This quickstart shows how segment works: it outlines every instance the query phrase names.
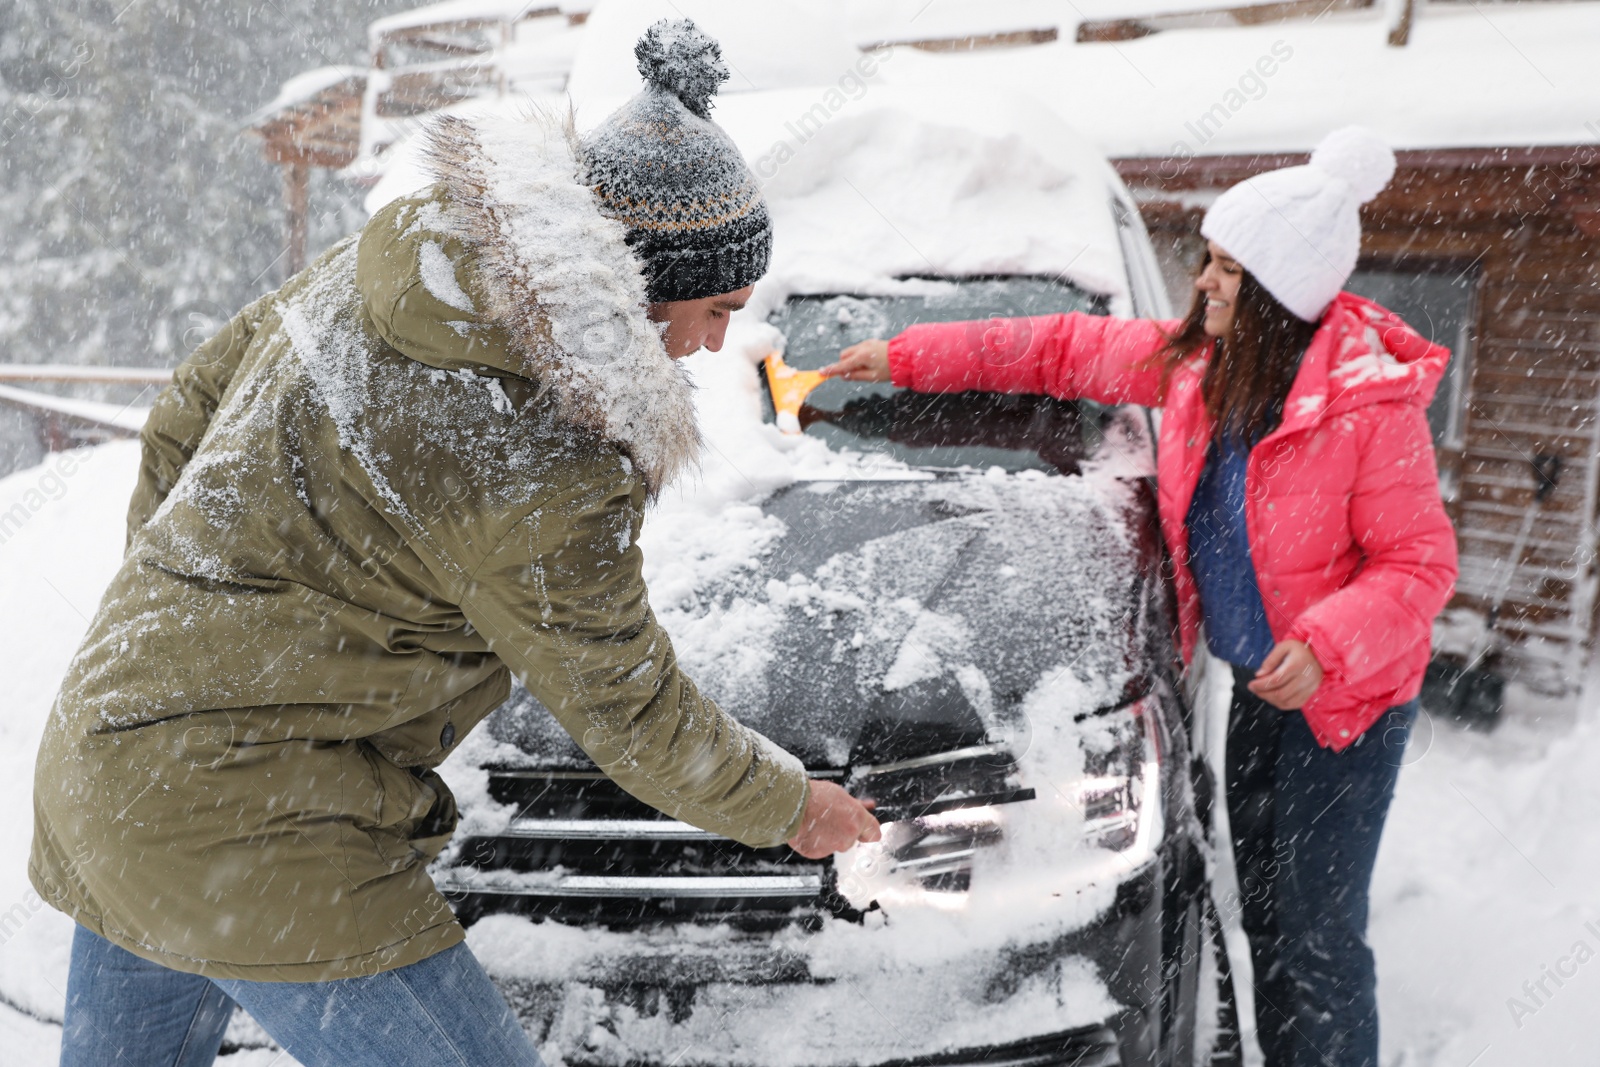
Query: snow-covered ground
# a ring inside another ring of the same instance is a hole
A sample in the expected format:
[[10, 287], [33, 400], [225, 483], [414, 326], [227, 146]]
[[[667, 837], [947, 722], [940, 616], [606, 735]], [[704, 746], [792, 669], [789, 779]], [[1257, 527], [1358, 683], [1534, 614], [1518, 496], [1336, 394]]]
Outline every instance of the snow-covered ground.
[[1386, 1067], [1589, 1067], [1600, 1062], [1592, 1012], [1600, 1001], [1600, 787], [1600, 665], [1591, 665], [1575, 706], [1547, 704], [1537, 696], [1515, 693], [1507, 723], [1491, 734], [1467, 733], [1441, 722], [1420, 721], [1390, 816], [1374, 881], [1370, 936], [1378, 961]]
[[[1395, 804], [1374, 890], [1372, 932], [1379, 963], [1385, 1031], [1384, 1067], [1585, 1067], [1598, 1061], [1589, 1016], [1600, 990], [1600, 839], [1588, 819], [1600, 805], [1600, 779], [1590, 767], [1600, 756], [1600, 670], [1595, 670], [1576, 707], [1546, 707], [1524, 696], [1508, 722], [1493, 735], [1466, 734], [1442, 723], [1421, 722]], [[136, 445], [119, 443], [64, 455], [0, 481], [0, 642], [11, 701], [0, 721], [0, 795], [13, 817], [0, 822], [0, 1048], [7, 1067], [43, 1067], [56, 1061], [59, 1028], [42, 1019], [60, 1018], [71, 924], [42, 904], [25, 881], [33, 757], [54, 690], [121, 555], [123, 513], [137, 463]], [[223, 1058], [228, 1067], [290, 1067], [288, 1059], [258, 1049]]]

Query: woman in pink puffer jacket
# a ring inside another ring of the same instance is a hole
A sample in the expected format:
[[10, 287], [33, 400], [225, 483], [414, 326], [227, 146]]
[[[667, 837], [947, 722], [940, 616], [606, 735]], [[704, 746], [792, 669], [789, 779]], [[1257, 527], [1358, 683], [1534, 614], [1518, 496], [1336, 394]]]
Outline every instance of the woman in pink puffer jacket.
[[1268, 1065], [1377, 1066], [1377, 1019], [1373, 960], [1364, 940], [1371, 869], [1430, 651], [1431, 623], [1451, 594], [1458, 567], [1455, 536], [1441, 503], [1427, 410], [1449, 356], [1378, 304], [1341, 291], [1360, 249], [1358, 205], [1380, 192], [1394, 170], [1393, 154], [1371, 134], [1348, 128], [1326, 138], [1308, 165], [1264, 174], [1223, 194], [1202, 223], [1209, 248], [1189, 317], [1176, 323], [1071, 314], [982, 324], [927, 324], [847, 349], [828, 373], [938, 393], [977, 389], [1162, 407], [1158, 469], [1160, 520], [1175, 563], [1184, 657], [1191, 657], [1203, 621], [1210, 651], [1234, 666], [1237, 684], [1229, 722], [1225, 788], [1255, 977], [1258, 1033]]

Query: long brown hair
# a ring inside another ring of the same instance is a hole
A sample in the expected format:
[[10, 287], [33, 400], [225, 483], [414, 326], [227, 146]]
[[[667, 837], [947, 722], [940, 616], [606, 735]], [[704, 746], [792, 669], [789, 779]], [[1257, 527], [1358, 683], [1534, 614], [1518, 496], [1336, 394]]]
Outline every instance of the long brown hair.
[[[1202, 394], [1213, 425], [1213, 440], [1220, 443], [1226, 435], [1251, 446], [1276, 427], [1302, 357], [1319, 325], [1299, 319], [1267, 291], [1248, 270], [1243, 270], [1230, 338], [1218, 339], [1202, 379]], [[1167, 376], [1214, 340], [1204, 332], [1206, 294], [1197, 290], [1190, 312], [1156, 356]], [[1208, 250], [1199, 267], [1202, 272], [1212, 259]]]

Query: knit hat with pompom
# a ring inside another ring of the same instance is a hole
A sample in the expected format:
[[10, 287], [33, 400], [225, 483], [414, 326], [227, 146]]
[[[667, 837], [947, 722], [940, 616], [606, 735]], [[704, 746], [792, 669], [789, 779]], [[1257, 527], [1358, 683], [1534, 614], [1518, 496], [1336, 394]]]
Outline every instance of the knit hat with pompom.
[[649, 28], [634, 49], [646, 88], [583, 139], [583, 155], [602, 213], [626, 226], [628, 243], [643, 262], [648, 298], [653, 302], [695, 299], [737, 291], [763, 276], [770, 258], [771, 224], [767, 208], [748, 165], [733, 142], [709, 117], [712, 98], [728, 75], [718, 44], [687, 19], [662, 19]]
[[1372, 132], [1353, 126], [1330, 132], [1315, 149], [1308, 164], [1263, 173], [1236, 185], [1220, 195], [1205, 215], [1200, 232], [1237, 260], [1284, 306], [1303, 321], [1318, 321], [1356, 267], [1360, 246], [1359, 207], [1381, 193], [1395, 172], [1395, 156], [1387, 144]]

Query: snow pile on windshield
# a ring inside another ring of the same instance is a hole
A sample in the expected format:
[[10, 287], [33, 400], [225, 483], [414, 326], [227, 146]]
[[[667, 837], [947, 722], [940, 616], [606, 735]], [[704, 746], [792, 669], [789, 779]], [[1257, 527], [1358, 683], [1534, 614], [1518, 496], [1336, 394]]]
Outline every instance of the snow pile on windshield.
[[773, 328], [745, 320], [731, 327], [722, 353], [702, 352], [684, 363], [696, 383], [696, 404], [705, 441], [698, 477], [687, 477], [666, 491], [646, 520], [640, 540], [652, 605], [673, 640], [686, 672], [716, 698], [742, 705], [759, 701], [780, 615], [767, 604], [742, 600], [718, 603], [704, 601], [706, 592], [752, 572], [763, 554], [783, 532], [783, 524], [762, 512], [761, 499], [800, 480], [834, 478], [923, 477], [887, 457], [836, 453], [812, 438], [781, 434], [775, 426], [763, 422], [761, 389], [753, 363], [782, 344]]
[[[738, 599], [709, 602], [707, 591], [738, 588], [737, 576], [750, 573], [786, 529], [760, 506], [775, 493], [804, 481], [815, 510], [804, 519], [824, 528], [838, 511], [828, 483], [894, 479], [911, 495], [942, 507], [951, 520], [871, 541], [815, 570], [815, 575], [774, 575], [778, 582], [741, 593], [774, 611], [792, 606], [828, 613], [872, 604], [882, 607], [884, 633], [841, 631], [840, 638], [871, 662], [861, 675], [890, 689], [903, 688], [929, 667], [914, 656], [923, 647], [953, 671], [966, 663], [960, 652], [973, 638], [958, 617], [991, 619], [997, 609], [1048, 616], [1061, 598], [1104, 601], [1079, 605], [1074, 617], [1106, 617], [1105, 630], [1113, 629], [1114, 589], [1131, 581], [1131, 557], [1118, 510], [1126, 504], [1131, 463], [1117, 446], [1079, 478], [1050, 477], [1034, 472], [932, 483], [932, 476], [884, 455], [832, 451], [813, 438], [783, 434], [762, 420], [760, 386], [752, 364], [782, 346], [781, 334], [742, 313], [731, 326], [722, 352], [700, 352], [684, 363], [695, 379], [698, 413], [706, 442], [700, 474], [667, 491], [647, 518], [641, 540], [653, 605], [677, 643], [691, 675], [716, 694], [724, 677], [738, 690], [750, 648], [765, 643], [727, 632], [730, 612], [753, 623], [758, 612]], [[980, 514], [1013, 513], [999, 544], [976, 556], [964, 551], [986, 525]], [[954, 591], [986, 567], [999, 587]], [[1123, 642], [1102, 631], [1084, 642], [1120, 647]], [[1027, 573], [1017, 566], [1026, 557], [1047, 569]], [[946, 608], [928, 606], [941, 584]], [[1045, 638], [1058, 652], [1067, 635], [1049, 635]], [[1013, 635], [1012, 642], [1036, 640], [1037, 635]], [[755, 625], [771, 633], [770, 617]], [[1013, 629], [994, 619], [1000, 632]]]

